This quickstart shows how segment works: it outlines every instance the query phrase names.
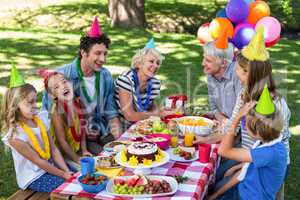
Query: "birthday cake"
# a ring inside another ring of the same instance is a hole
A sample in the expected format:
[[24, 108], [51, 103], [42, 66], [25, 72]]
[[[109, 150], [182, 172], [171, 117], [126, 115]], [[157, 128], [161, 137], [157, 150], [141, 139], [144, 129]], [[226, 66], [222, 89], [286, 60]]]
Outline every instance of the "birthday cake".
[[142, 163], [144, 158], [145, 159], [155, 161], [155, 154], [159, 153], [158, 152], [158, 147], [155, 143], [145, 142], [135, 142], [128, 146], [127, 151], [127, 159], [129, 159], [133, 156], [135, 156], [140, 163]]

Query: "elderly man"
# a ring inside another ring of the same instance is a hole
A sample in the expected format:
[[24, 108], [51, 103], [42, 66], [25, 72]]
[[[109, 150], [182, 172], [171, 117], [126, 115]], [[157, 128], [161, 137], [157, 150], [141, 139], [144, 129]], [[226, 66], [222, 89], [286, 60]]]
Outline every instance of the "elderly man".
[[[58, 69], [61, 72], [73, 83], [74, 91], [75, 96], [80, 98], [83, 103], [83, 111], [85, 118], [85, 129], [87, 132], [87, 144], [88, 150], [94, 154], [98, 154], [102, 150], [101, 146], [110, 141], [114, 140], [120, 136], [120, 123], [114, 99], [114, 88], [113, 79], [109, 71], [102, 66], [106, 61], [110, 40], [102, 31], [98, 23], [97, 18], [96, 17], [89, 32], [90, 33], [80, 38], [80, 45], [78, 55], [72, 62]], [[51, 106], [51, 102], [48, 101], [48, 96], [46, 93], [43, 98], [43, 108], [50, 110]]]
[[[221, 128], [224, 127], [228, 119], [231, 117], [237, 98], [242, 90], [242, 86], [236, 74], [235, 69], [235, 62], [233, 62], [234, 54], [234, 48], [232, 44], [227, 42], [227, 36], [225, 31], [216, 41], [207, 43], [203, 48], [204, 52], [202, 64], [204, 68], [204, 72], [207, 76], [209, 101], [211, 111], [208, 113], [209, 117], [219, 121], [220, 125], [219, 131], [213, 133], [208, 136], [204, 137], [197, 136], [194, 143], [213, 143], [220, 142], [224, 136], [224, 134]], [[232, 167], [238, 164], [235, 160], [223, 160], [222, 161], [217, 171], [216, 178], [217, 182], [221, 180], [224, 176], [225, 172]], [[235, 139], [236, 146], [238, 146], [240, 142], [240, 136]], [[221, 183], [219, 187], [223, 186]]]
[[[232, 44], [227, 42], [227, 38], [224, 34], [215, 41], [207, 43], [203, 48], [204, 53], [202, 62], [203, 68], [204, 73], [207, 75], [208, 91], [210, 110], [210, 112], [206, 114], [211, 118], [212, 118], [220, 122], [221, 125], [226, 123], [226, 122], [231, 116], [238, 96], [241, 91], [242, 87], [240, 82], [235, 72], [235, 62], [232, 61], [234, 57], [234, 48]], [[218, 142], [222, 139], [223, 135], [218, 133], [211, 135], [207, 137], [197, 137], [196, 143], [213, 143]]]

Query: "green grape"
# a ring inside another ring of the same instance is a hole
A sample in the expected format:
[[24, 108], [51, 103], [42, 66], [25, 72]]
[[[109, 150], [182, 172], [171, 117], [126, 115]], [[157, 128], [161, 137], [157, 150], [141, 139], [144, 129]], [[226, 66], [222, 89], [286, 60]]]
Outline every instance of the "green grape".
[[139, 186], [138, 191], [142, 192], [143, 190], [144, 192], [144, 186]]

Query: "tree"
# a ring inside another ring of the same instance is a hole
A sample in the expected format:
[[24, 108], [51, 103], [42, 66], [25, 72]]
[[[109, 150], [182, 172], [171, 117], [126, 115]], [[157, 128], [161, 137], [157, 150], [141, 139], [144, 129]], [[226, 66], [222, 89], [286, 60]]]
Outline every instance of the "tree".
[[109, 5], [109, 13], [111, 20], [111, 24], [114, 28], [114, 26], [123, 27], [146, 27], [147, 25], [145, 14], [145, 0], [110, 0], [108, 1]]

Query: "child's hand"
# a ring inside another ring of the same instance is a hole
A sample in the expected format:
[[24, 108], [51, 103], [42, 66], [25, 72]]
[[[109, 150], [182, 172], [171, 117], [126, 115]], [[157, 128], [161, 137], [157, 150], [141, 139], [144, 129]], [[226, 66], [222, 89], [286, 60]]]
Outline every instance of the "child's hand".
[[68, 171], [65, 171], [63, 174], [63, 178], [66, 180], [70, 179], [72, 177], [73, 173]]
[[239, 112], [238, 117], [241, 118], [244, 116], [246, 116], [252, 108], [256, 105], [256, 101], [249, 101], [251, 102], [247, 102], [244, 106], [243, 105]]
[[195, 136], [195, 141], [194, 139], [193, 144], [197, 144], [206, 143], [206, 138], [204, 137], [199, 136]]
[[82, 152], [82, 153], [83, 158], [85, 156], [92, 157], [93, 156], [91, 152], [90, 154], [90, 152], [86, 150]]

